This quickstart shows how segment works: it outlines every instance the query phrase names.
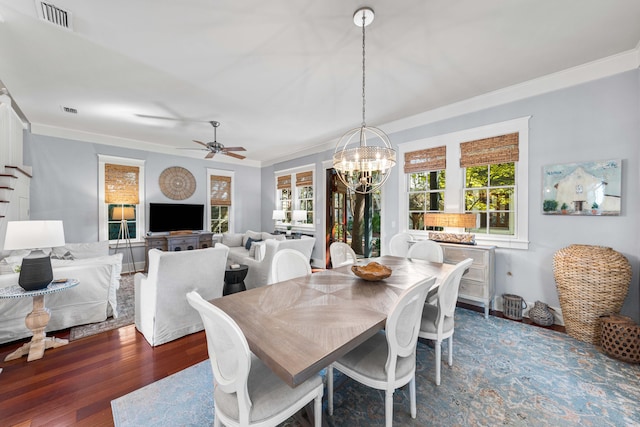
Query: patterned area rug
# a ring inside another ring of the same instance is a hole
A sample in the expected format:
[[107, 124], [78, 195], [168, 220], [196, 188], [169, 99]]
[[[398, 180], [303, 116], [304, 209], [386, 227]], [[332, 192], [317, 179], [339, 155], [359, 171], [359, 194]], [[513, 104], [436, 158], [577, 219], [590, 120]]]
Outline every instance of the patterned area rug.
[[116, 295], [119, 315], [117, 318], [111, 317], [102, 322], [95, 323], [73, 327], [70, 331], [70, 341], [76, 340], [82, 338], [111, 330], [133, 324], [135, 319], [134, 282], [134, 275], [122, 275], [119, 288]]
[[[404, 387], [394, 393], [394, 424], [400, 426], [492, 426], [499, 425], [522, 426], [621, 426], [640, 425], [640, 366], [627, 364], [610, 358], [591, 345], [575, 340], [565, 334], [491, 316], [487, 321], [478, 313], [458, 308], [456, 312], [456, 331], [454, 341], [454, 366], [446, 366], [447, 345], [443, 346], [442, 384], [434, 385], [434, 349], [422, 342], [418, 342], [417, 393], [418, 418], [414, 420], [409, 415], [408, 389]], [[205, 361], [112, 401], [115, 426], [213, 425], [212, 375], [209, 362]], [[331, 426], [361, 426], [384, 425], [384, 393], [361, 385], [337, 372], [333, 416], [327, 416], [325, 395], [323, 419]], [[297, 422], [288, 420], [285, 426], [298, 426]]]

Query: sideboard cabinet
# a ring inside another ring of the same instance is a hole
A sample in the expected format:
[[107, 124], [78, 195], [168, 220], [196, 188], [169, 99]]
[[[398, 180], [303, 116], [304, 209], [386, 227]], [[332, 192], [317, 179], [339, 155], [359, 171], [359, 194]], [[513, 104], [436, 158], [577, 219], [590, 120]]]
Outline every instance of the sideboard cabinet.
[[495, 246], [467, 245], [448, 243], [440, 243], [444, 253], [444, 263], [455, 264], [468, 258], [472, 258], [473, 262], [469, 269], [462, 277], [459, 290], [459, 298], [466, 300], [483, 303], [485, 318], [488, 318], [489, 312], [495, 296]]
[[187, 250], [202, 249], [214, 246], [214, 233], [210, 232], [199, 232], [201, 233], [187, 234], [166, 235], [158, 236], [149, 236], [145, 237], [145, 272], [148, 268], [148, 251], [151, 249], [159, 249], [165, 251], [182, 251]]

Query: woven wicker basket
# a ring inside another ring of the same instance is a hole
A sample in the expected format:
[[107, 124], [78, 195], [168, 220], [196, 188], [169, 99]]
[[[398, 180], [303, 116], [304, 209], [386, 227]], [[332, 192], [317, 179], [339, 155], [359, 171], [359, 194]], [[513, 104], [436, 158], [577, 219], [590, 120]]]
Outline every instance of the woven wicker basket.
[[601, 330], [600, 316], [611, 314], [618, 314], [626, 297], [631, 278], [631, 267], [628, 261], [623, 255], [608, 247], [585, 245], [571, 245], [556, 252], [553, 259], [554, 274], [561, 307], [567, 333], [576, 339], [600, 346]]
[[608, 354], [613, 357], [629, 363], [640, 363], [640, 325], [638, 325], [629, 317], [617, 315], [610, 315], [601, 317], [602, 327], [602, 349]]

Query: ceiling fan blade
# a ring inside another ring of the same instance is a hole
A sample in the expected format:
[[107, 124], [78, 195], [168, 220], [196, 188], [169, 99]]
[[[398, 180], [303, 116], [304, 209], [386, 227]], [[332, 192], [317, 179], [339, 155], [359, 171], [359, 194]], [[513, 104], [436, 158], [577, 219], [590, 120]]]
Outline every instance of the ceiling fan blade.
[[229, 151], [245, 151], [247, 150], [243, 147], [227, 147], [225, 146], [224, 150]]
[[223, 151], [223, 154], [240, 159], [245, 159], [245, 156], [244, 156], [237, 154], [231, 152]]
[[205, 157], [205, 159], [209, 159], [214, 157], [216, 153], [212, 151], [208, 153]]
[[208, 148], [209, 146], [205, 143], [197, 140], [193, 140], [193, 142], [197, 143], [204, 146]]
[[164, 120], [175, 121], [183, 122], [202, 123], [207, 123], [207, 121], [184, 118], [160, 116], [153, 115], [139, 114], [135, 114], [136, 117], [152, 119]]

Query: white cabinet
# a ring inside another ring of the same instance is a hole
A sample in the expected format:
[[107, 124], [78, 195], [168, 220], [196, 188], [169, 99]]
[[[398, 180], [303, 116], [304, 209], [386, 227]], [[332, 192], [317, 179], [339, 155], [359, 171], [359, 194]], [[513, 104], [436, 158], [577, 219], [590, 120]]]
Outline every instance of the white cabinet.
[[468, 245], [445, 243], [440, 243], [444, 253], [444, 263], [455, 264], [467, 258], [472, 258], [473, 262], [469, 269], [462, 277], [459, 290], [459, 299], [483, 303], [485, 318], [487, 318], [495, 295], [495, 246]]

